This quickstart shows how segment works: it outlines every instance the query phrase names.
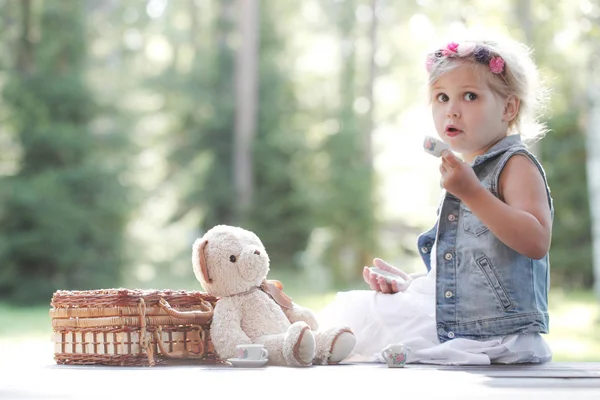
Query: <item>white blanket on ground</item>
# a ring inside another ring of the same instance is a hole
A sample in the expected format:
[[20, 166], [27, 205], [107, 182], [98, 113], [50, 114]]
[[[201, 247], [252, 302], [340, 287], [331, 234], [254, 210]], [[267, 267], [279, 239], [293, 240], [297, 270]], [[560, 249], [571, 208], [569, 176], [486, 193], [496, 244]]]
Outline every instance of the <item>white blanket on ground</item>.
[[411, 349], [406, 362], [451, 365], [486, 365], [492, 363], [538, 363], [550, 361], [552, 357], [551, 350], [541, 335], [536, 333], [498, 337], [483, 341], [460, 338], [440, 343], [437, 337], [435, 314], [435, 263], [431, 262], [432, 267], [428, 275], [415, 279], [407, 291], [394, 294], [384, 294], [369, 290], [358, 290], [338, 293], [335, 299], [317, 315], [322, 326], [342, 325], [349, 326], [356, 335], [357, 342], [353, 352], [345, 361], [350, 362], [367, 362], [382, 361], [380, 353], [388, 344], [403, 343]]

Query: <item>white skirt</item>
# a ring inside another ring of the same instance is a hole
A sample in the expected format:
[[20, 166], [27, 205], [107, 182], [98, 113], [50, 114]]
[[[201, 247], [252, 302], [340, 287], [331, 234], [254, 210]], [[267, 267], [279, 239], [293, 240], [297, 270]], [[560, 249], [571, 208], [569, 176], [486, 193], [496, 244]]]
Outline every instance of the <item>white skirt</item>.
[[323, 327], [344, 325], [350, 327], [356, 336], [357, 342], [352, 354], [344, 361], [349, 362], [382, 362], [381, 351], [389, 344], [402, 343], [411, 348], [406, 363], [419, 363], [453, 365], [485, 365], [493, 363], [538, 363], [551, 361], [552, 353], [548, 345], [540, 334], [511, 335], [482, 341], [460, 338], [440, 343], [437, 337], [435, 313], [435, 271], [433, 267], [429, 274], [415, 279], [406, 291], [393, 294], [385, 294], [369, 290], [357, 290], [338, 293], [335, 299], [318, 313], [318, 319]]

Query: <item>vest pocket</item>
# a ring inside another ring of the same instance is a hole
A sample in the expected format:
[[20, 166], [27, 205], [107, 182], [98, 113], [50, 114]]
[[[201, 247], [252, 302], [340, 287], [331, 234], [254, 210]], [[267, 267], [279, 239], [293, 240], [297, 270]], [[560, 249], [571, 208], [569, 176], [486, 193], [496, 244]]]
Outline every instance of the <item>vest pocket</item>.
[[488, 231], [489, 230], [467, 207], [461, 206], [462, 219], [462, 223], [463, 229], [466, 233], [472, 236], [478, 236]]
[[477, 264], [482, 271], [486, 277], [489, 283], [503, 307], [506, 310], [512, 307], [513, 305], [504, 288], [489, 259], [485, 256], [476, 260]]

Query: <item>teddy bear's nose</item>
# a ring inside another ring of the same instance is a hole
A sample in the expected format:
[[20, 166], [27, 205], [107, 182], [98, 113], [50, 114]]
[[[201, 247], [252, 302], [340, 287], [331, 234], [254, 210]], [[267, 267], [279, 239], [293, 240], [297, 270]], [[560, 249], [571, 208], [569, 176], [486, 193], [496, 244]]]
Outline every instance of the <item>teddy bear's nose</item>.
[[260, 255], [260, 251], [259, 250], [255, 250], [254, 253], [254, 254], [259, 255]]

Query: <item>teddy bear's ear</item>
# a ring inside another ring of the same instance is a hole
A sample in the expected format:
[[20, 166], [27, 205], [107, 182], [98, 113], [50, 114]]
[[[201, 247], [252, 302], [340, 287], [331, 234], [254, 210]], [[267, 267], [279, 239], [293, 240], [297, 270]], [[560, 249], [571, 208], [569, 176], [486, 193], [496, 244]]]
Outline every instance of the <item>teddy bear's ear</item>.
[[199, 250], [198, 254], [200, 266], [201, 268], [201, 272], [205, 281], [209, 283], [212, 283], [212, 278], [210, 278], [208, 271], [207, 261], [206, 260], [205, 249], [208, 243], [208, 239], [203, 239], [199, 246]]

